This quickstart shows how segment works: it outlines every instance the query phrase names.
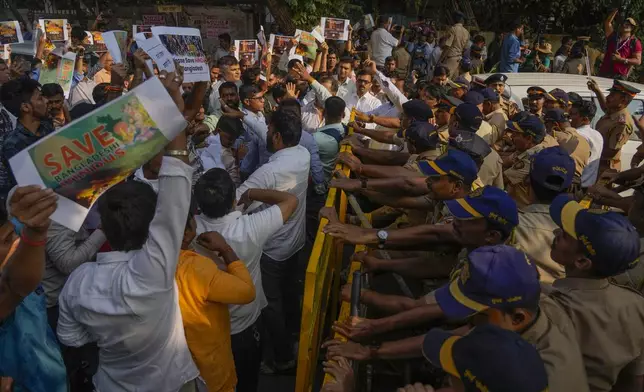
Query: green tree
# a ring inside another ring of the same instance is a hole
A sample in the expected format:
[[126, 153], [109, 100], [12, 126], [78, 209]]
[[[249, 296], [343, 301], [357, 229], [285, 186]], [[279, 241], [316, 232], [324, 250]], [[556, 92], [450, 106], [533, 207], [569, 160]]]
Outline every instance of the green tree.
[[279, 25], [283, 33], [288, 34], [293, 34], [296, 28], [309, 31], [319, 23], [321, 17], [337, 17], [341, 18], [346, 17], [350, 14], [362, 9], [361, 5], [351, 4], [344, 0], [267, 0], [267, 5], [271, 13]]

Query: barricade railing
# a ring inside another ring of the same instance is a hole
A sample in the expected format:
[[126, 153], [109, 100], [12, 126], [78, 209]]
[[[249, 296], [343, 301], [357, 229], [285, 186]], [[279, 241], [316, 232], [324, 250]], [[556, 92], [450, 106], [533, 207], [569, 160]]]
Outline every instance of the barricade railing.
[[[320, 347], [325, 329], [327, 312], [334, 315], [337, 308], [340, 285], [340, 271], [342, 267], [343, 248], [341, 244], [321, 231], [329, 221], [323, 217], [320, 221], [306, 270], [305, 279], [297, 363], [296, 384], [295, 392], [311, 392], [317, 371]], [[338, 214], [339, 221], [344, 223], [346, 219], [347, 205], [347, 197], [344, 192], [335, 188], [330, 188], [325, 204], [326, 207], [334, 207]], [[339, 164], [335, 166], [335, 171], [342, 171], [347, 177], [350, 173], [349, 167]], [[339, 152], [350, 152], [351, 148], [347, 145], [342, 145]], [[350, 121], [354, 121], [355, 115], [352, 111]]]

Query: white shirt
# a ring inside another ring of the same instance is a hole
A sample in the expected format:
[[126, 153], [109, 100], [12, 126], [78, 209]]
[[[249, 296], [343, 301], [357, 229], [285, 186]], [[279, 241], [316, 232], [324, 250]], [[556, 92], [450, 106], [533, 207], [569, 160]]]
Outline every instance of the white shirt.
[[356, 86], [355, 81], [351, 80], [351, 78], [347, 78], [343, 83], [338, 80], [339, 88], [338, 86], [338, 91], [336, 95], [342, 99], [346, 102], [348, 97], [352, 96], [356, 94]]
[[195, 217], [197, 224], [197, 234], [212, 231], [219, 232], [247, 267], [255, 285], [256, 291], [255, 301], [245, 305], [235, 305], [229, 306], [231, 321], [231, 334], [240, 333], [256, 322], [267, 302], [263, 289], [261, 276], [260, 261], [265, 243], [278, 230], [283, 226], [283, 220], [280, 208], [275, 205], [262, 211], [247, 216], [238, 211], [234, 211], [222, 217], [213, 219], [201, 214]]
[[[316, 100], [323, 108], [325, 100], [332, 96], [332, 95], [323, 85], [316, 81], [311, 84], [311, 89], [307, 95], [311, 97], [306, 104], [304, 104], [301, 111], [302, 115], [302, 130], [312, 134], [325, 124], [324, 118], [322, 114], [322, 109], [316, 108]], [[348, 123], [350, 116], [350, 109], [345, 106], [345, 115], [343, 119], [344, 124]]]
[[193, 169], [176, 158], [164, 157], [159, 175], [159, 189], [156, 213], [150, 225], [149, 236], [142, 249], [133, 251], [98, 253], [96, 262], [84, 263], [71, 274], [59, 298], [60, 311], [57, 332], [60, 343], [69, 346], [78, 347], [91, 342], [97, 342], [99, 349], [99, 365], [93, 381], [98, 392], [126, 391], [151, 392], [176, 392], [186, 383], [196, 378], [199, 374], [187, 345], [178, 301], [175, 274], [190, 202]]
[[585, 125], [577, 128], [578, 133], [586, 139], [590, 145], [591, 153], [588, 163], [583, 169], [581, 179], [582, 187], [586, 188], [594, 184], [597, 179], [600, 160], [603, 148], [603, 136], [589, 125]]
[[392, 51], [398, 44], [398, 40], [391, 35], [385, 28], [378, 28], [372, 32], [370, 42], [372, 54], [372, 59], [376, 64], [378, 66], [383, 66], [386, 58], [392, 55]]
[[95, 104], [93, 97], [93, 90], [97, 85], [95, 81], [91, 79], [86, 79], [80, 82], [79, 82], [71, 89], [70, 94], [68, 100], [70, 109], [71, 109], [80, 103], [86, 103]]
[[218, 47], [215, 52], [214, 57], [215, 63], [219, 63], [217, 62], [223, 57], [231, 55], [234, 55], [234, 53], [224, 49], [222, 47]]
[[143, 172], [143, 168], [139, 168], [135, 171], [134, 175], [134, 179], [141, 182], [145, 183], [151, 186], [154, 191], [158, 194], [159, 190], [159, 180], [157, 179], [147, 179], [145, 176]]
[[[278, 190], [290, 193], [298, 198], [298, 205], [295, 212], [289, 219], [266, 243], [263, 250], [266, 255], [275, 260], [279, 261], [286, 260], [302, 248], [305, 240], [305, 222], [306, 200], [311, 157], [307, 149], [299, 144], [278, 151], [272, 155], [267, 163], [259, 167], [237, 190], [237, 200], [247, 190], [253, 188]], [[256, 208], [257, 203], [253, 203], [249, 209]]]
[[223, 148], [220, 141], [220, 134], [208, 136], [206, 140], [207, 144], [207, 147], [197, 149], [203, 165], [205, 172], [213, 168], [225, 168], [222, 158], [222, 154]]
[[381, 101], [376, 97], [369, 91], [360, 97], [356, 94], [347, 98], [345, 101], [347, 109], [352, 110], [353, 108], [364, 113], [369, 112], [382, 105]]

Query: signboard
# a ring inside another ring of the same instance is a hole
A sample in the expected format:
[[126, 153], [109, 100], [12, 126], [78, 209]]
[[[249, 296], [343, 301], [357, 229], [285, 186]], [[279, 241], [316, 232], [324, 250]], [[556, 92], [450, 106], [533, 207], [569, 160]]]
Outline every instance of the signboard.
[[157, 5], [157, 12], [162, 13], [178, 13], [182, 12], [182, 6], [180, 5]]
[[205, 24], [206, 38], [218, 38], [219, 35], [225, 33], [230, 33], [231, 30], [230, 25], [230, 21], [222, 19], [219, 17], [211, 16], [207, 16], [206, 19]]
[[142, 24], [145, 25], [162, 26], [166, 24], [166, 19], [165, 15], [142, 15]]

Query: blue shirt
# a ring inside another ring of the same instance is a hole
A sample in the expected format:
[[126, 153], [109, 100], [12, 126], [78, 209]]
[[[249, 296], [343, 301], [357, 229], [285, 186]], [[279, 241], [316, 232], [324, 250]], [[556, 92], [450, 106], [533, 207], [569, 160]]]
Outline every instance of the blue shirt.
[[4, 136], [1, 147], [2, 153], [2, 165], [0, 165], [0, 196], [6, 196], [13, 186], [17, 184], [9, 164], [9, 159], [17, 154], [24, 149], [36, 142], [43, 137], [55, 131], [53, 124], [50, 120], [42, 120], [40, 125], [35, 134], [28, 130], [18, 121], [15, 128], [10, 132]]
[[39, 287], [24, 299], [7, 319], [0, 322], [0, 376], [8, 376], [14, 379], [13, 392], [67, 392], [66, 370], [57, 340], [47, 321], [46, 302], [43, 287]]
[[521, 47], [520, 42], [516, 35], [512, 34], [505, 38], [502, 44], [499, 68], [499, 72], [504, 72], [517, 73], [519, 69], [519, 64], [514, 61], [521, 57]]

